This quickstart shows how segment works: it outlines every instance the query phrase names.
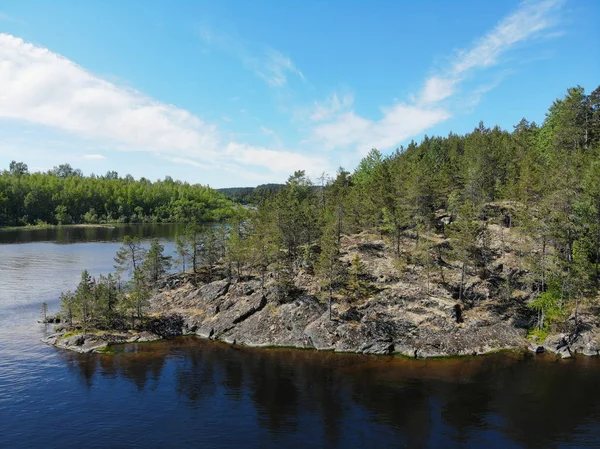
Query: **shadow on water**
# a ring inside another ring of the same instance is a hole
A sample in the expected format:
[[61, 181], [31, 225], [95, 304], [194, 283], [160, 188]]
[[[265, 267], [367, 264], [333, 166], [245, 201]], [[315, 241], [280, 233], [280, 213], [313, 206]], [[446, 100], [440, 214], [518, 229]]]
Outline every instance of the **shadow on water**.
[[[151, 344], [122, 346], [121, 351], [111, 355], [82, 355], [61, 353], [70, 367], [90, 389], [99, 378], [124, 378], [134, 383], [138, 390], [167, 385], [181, 398], [183, 406], [195, 409], [214, 405], [216, 398], [221, 397], [238, 404], [250, 403], [260, 427], [273, 436], [298, 433], [300, 428], [310, 423], [313, 437], [327, 446], [346, 446], [362, 433], [376, 448], [391, 440], [411, 447], [485, 444], [489, 447], [523, 446], [530, 447], [554, 447], [561, 444], [586, 443], [586, 425], [597, 425], [600, 409], [595, 393], [600, 385], [600, 360], [589, 358], [565, 361], [514, 353], [497, 354], [483, 357], [425, 361], [400, 358], [336, 354], [284, 349], [251, 349], [185, 337]], [[167, 369], [175, 375], [163, 375]]]

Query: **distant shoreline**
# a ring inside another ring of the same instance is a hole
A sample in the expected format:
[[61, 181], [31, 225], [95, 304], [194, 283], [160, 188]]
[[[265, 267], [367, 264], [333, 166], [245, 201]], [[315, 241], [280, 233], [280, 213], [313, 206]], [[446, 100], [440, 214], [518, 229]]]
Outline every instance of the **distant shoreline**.
[[88, 228], [109, 227], [113, 227], [124, 223], [116, 223], [96, 224], [79, 224], [57, 225], [50, 224], [34, 225], [12, 226], [0, 226], [0, 231], [32, 230], [36, 230], [54, 228]]
[[[184, 225], [187, 223], [177, 222], [142, 222], [134, 223], [112, 222], [107, 223], [93, 224], [85, 223], [87, 224], [74, 224], [58, 225], [50, 224], [34, 225], [12, 226], [0, 226], [0, 232], [5, 231], [30, 230], [52, 229], [67, 228], [112, 228], [130, 225], [168, 225], [179, 224]], [[211, 223], [210, 221], [202, 223]]]

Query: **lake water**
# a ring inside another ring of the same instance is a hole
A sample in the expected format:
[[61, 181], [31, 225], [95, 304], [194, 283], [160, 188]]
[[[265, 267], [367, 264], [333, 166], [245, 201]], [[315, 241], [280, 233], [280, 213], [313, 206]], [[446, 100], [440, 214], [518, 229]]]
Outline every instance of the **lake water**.
[[81, 355], [47, 346], [39, 341], [52, 329], [37, 323], [42, 302], [47, 302], [51, 312], [57, 311], [60, 291], [74, 288], [84, 267], [94, 275], [111, 271], [119, 240], [127, 233], [147, 238], [159, 236], [171, 252], [176, 227], [139, 225], [112, 229], [70, 228], [33, 231], [0, 232], [0, 448], [75, 447], [100, 448], [160, 448], [171, 447], [232, 448], [358, 447], [363, 448], [416, 447], [448, 448], [459, 447], [509, 448], [514, 447], [600, 447], [600, 360], [582, 357], [567, 361], [513, 354], [446, 360], [411, 360], [399, 358], [321, 353], [310, 351], [239, 348], [189, 337], [142, 345], [128, 345], [113, 355]]

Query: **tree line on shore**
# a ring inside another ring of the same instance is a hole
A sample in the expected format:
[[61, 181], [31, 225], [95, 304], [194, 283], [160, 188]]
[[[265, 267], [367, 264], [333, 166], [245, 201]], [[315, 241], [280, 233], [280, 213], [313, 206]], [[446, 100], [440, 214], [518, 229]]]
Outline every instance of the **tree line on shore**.
[[[387, 239], [394, 253], [399, 273], [407, 263], [421, 265], [427, 292], [434, 271], [443, 282], [445, 266], [458, 270], [457, 299], [465, 304], [472, 300], [465, 288], [466, 277], [475, 274], [484, 279], [490, 276], [491, 251], [489, 226], [490, 208], [504, 209], [502, 226], [509, 227], [521, 237], [520, 247], [514, 249], [521, 257], [528, 296], [528, 306], [537, 312], [537, 326], [541, 331], [564, 321], [574, 310], [576, 323], [580, 304], [597, 298], [600, 285], [600, 87], [588, 95], [581, 87], [569, 88], [564, 97], [553, 102], [542, 125], [522, 119], [510, 132], [496, 127], [490, 128], [481, 123], [472, 132], [462, 135], [451, 133], [445, 137], [426, 137], [419, 143], [413, 142], [386, 156], [374, 148], [352, 173], [340, 168], [335, 176], [315, 185], [302, 170], [295, 172], [281, 189], [262, 196], [256, 210], [236, 210], [231, 214], [226, 227], [203, 234], [191, 225], [186, 235], [176, 238], [177, 260], [184, 271], [204, 264], [211, 276], [216, 265], [232, 280], [253, 276], [276, 289], [282, 300], [294, 292], [296, 275], [301, 271], [315, 276], [320, 282], [323, 299], [330, 303], [341, 295], [352, 300], [371, 295], [374, 291], [361, 260], [357, 256], [350, 264], [342, 262], [341, 237], [365, 231], [375, 233]], [[504, 280], [504, 300], [511, 301], [511, 291], [517, 288], [509, 273]]]
[[121, 222], [128, 223], [151, 222], [199, 222], [218, 221], [228, 217], [235, 205], [222, 194], [206, 186], [175, 181], [169, 177], [155, 182], [143, 178], [136, 180], [130, 175], [121, 178], [116, 171], [110, 171], [102, 176], [93, 175], [85, 177], [80, 169], [74, 169], [68, 164], [62, 164], [44, 173], [30, 173], [26, 163], [11, 161], [8, 170], [0, 171], [0, 226], [12, 226], [50, 224], [69, 224]]

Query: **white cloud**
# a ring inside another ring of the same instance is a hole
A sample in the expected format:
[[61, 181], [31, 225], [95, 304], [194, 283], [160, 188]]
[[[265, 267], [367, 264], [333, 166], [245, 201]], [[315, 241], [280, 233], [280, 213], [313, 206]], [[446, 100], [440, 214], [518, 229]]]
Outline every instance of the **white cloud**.
[[106, 159], [106, 157], [100, 154], [86, 154], [82, 156], [83, 159], [90, 160], [102, 160]]
[[[317, 104], [310, 118], [314, 121], [328, 121], [314, 127], [312, 140], [320, 141], [328, 149], [353, 147], [363, 153], [374, 147], [382, 149], [389, 149], [410, 138], [422, 133], [452, 116], [451, 107], [447, 102], [458, 94], [458, 84], [464, 81], [474, 71], [501, 64], [501, 56], [519, 44], [540, 37], [552, 37], [554, 33], [550, 30], [558, 23], [557, 14], [564, 0], [523, 1], [516, 11], [500, 21], [494, 29], [476, 41], [470, 49], [457, 52], [448, 69], [425, 80], [424, 86], [418, 95], [410, 95], [411, 103], [398, 102], [389, 108], [382, 107], [382, 119], [372, 120], [359, 116], [354, 110], [348, 110], [352, 104], [351, 100], [340, 100], [335, 94], [323, 104]], [[479, 101], [483, 94], [497, 85], [499, 80], [486, 85], [473, 88], [470, 92], [463, 94], [458, 104], [466, 104], [471, 108]]]
[[218, 135], [215, 126], [204, 122], [187, 111], [154, 100], [136, 91], [102, 80], [66, 58], [7, 34], [0, 34], [0, 117], [23, 120], [58, 128], [88, 137], [111, 140], [129, 149], [163, 152], [174, 152], [190, 156], [203, 157], [214, 155], [218, 145]]
[[305, 155], [300, 153], [287, 151], [276, 151], [261, 147], [231, 142], [227, 147], [226, 154], [236, 161], [245, 165], [268, 166], [271, 171], [282, 174], [290, 174], [297, 170], [305, 169], [308, 174], [325, 171], [329, 168], [327, 160], [321, 157], [312, 155]]
[[15, 18], [5, 13], [0, 11], [0, 21], [8, 22], [21, 25], [28, 25], [23, 21]]
[[[287, 85], [289, 73], [295, 75], [304, 81], [305, 77], [290, 58], [277, 50], [271, 49], [251, 52], [248, 48], [248, 44], [232, 36], [217, 32], [209, 27], [203, 26], [199, 28], [199, 35], [203, 42], [207, 45], [232, 54], [241, 61], [244, 66], [266, 82], [269, 86], [277, 88]], [[235, 96], [230, 99], [232, 101], [238, 101], [240, 97]]]
[[[275, 172], [297, 169], [296, 163], [306, 166], [313, 160], [293, 152], [276, 151], [225, 140], [215, 125], [208, 123], [187, 111], [155, 100], [137, 91], [105, 81], [69, 60], [44, 48], [33, 45], [11, 35], [0, 34], [0, 119], [18, 120], [64, 131], [73, 136], [100, 143], [106, 148], [128, 151], [144, 151], [169, 157], [172, 161], [208, 169], [223, 165], [234, 171], [233, 163], [248, 164]], [[89, 154], [82, 156], [87, 159], [101, 159], [101, 154]], [[324, 162], [316, 158], [315, 163]]]
[[476, 41], [470, 49], [458, 51], [446, 72], [427, 78], [419, 99], [420, 103], [425, 104], [437, 103], [449, 97], [455, 93], [457, 85], [465, 79], [469, 73], [479, 69], [485, 69], [499, 64], [502, 55], [512, 49], [518, 44], [540, 37], [556, 38], [556, 31], [550, 31], [558, 22], [558, 13], [564, 1], [560, 0], [546, 0], [542, 1], [523, 1], [516, 11], [500, 21], [494, 29]]
[[314, 109], [310, 116], [311, 121], [324, 121], [332, 119], [336, 114], [342, 111], [345, 111], [352, 106], [354, 99], [353, 95], [347, 94], [340, 99], [336, 92], [322, 103], [316, 102]]
[[267, 57], [263, 68], [258, 68], [257, 74], [266, 81], [270, 85], [274, 87], [283, 87], [287, 82], [287, 74], [291, 73], [296, 75], [303, 80], [305, 79], [302, 73], [294, 64], [291, 60], [280, 52], [275, 50], [271, 50], [267, 52]]
[[469, 70], [491, 66], [497, 64], [500, 56], [516, 44], [540, 35], [541, 32], [547, 30], [557, 24], [558, 20], [557, 14], [559, 7], [563, 4], [563, 0], [547, 0], [543, 1], [524, 1], [516, 11], [504, 19], [489, 33], [477, 41], [473, 48], [465, 52], [461, 52], [453, 67], [455, 74], [459, 75]]
[[456, 81], [453, 79], [447, 79], [435, 76], [426, 80], [424, 89], [421, 94], [420, 101], [423, 104], [429, 104], [436, 103], [449, 97], [455, 92], [454, 86]]
[[167, 157], [167, 161], [168, 160], [175, 163], [186, 165], [189, 165], [206, 170], [214, 169], [215, 167], [212, 165], [199, 162], [193, 159], [180, 157]]
[[314, 130], [315, 137], [322, 142], [328, 150], [340, 147], [354, 147], [362, 153], [366, 153], [373, 147], [384, 149], [393, 147], [400, 142], [419, 134], [450, 117], [449, 113], [442, 109], [434, 109], [422, 108], [412, 105], [398, 104], [383, 110], [384, 115], [380, 120], [374, 121], [361, 117], [352, 111], [340, 115], [334, 121], [317, 126]]
[[263, 133], [267, 135], [273, 135], [275, 134], [274, 130], [273, 130], [261, 125], [260, 128]]

